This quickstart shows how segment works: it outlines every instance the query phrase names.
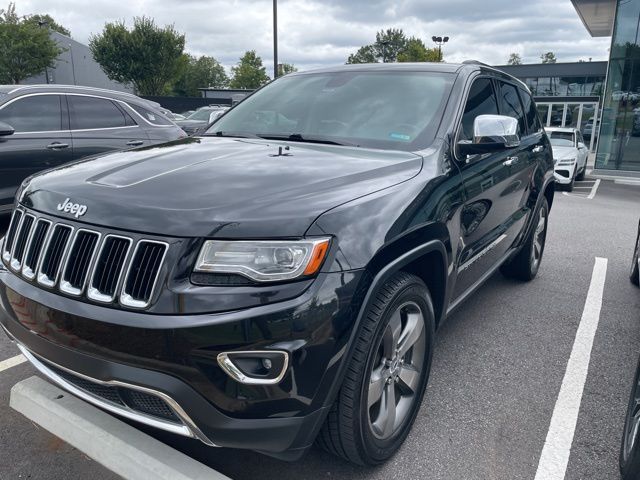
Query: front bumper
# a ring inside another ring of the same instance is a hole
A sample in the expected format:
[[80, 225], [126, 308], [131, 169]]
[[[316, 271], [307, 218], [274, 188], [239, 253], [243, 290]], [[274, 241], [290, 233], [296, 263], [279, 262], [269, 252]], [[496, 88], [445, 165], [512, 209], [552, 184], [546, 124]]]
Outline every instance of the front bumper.
[[[150, 328], [133, 327], [109, 321], [115, 310], [74, 300], [37, 288], [11, 273], [0, 264], [0, 323], [11, 337], [21, 346], [37, 368], [53, 381], [79, 396], [108, 410], [145, 424], [197, 438], [210, 445], [256, 450], [284, 458], [295, 458], [311, 445], [324, 420], [345, 354], [348, 342], [364, 291], [362, 271], [322, 274], [303, 295], [292, 300], [227, 313], [177, 317], [148, 315]], [[230, 378], [217, 364], [216, 356], [223, 351], [276, 349], [289, 351], [291, 361], [284, 378], [276, 385], [243, 385]], [[130, 395], [129, 391], [145, 393], [164, 401], [177, 415], [168, 425], [132, 410], [126, 400]], [[127, 405], [119, 410], [94, 397], [88, 398], [73, 391], [76, 377], [106, 388], [118, 388]], [[67, 384], [46, 371], [48, 370], [63, 376]], [[180, 319], [189, 327], [181, 328]]]
[[573, 165], [560, 165], [556, 164], [554, 167], [554, 176], [557, 183], [561, 184], [566, 185], [570, 184], [575, 176], [577, 165], [575, 162]]

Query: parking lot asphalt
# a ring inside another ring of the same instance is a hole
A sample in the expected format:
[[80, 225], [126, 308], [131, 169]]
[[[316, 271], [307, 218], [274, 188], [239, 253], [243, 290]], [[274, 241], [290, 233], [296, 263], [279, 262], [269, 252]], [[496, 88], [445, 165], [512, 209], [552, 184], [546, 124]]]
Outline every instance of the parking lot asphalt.
[[[234, 479], [314, 479], [318, 478], [395, 479], [534, 479], [582, 314], [596, 257], [608, 259], [601, 309], [565, 479], [619, 479], [617, 460], [627, 400], [640, 348], [640, 291], [629, 283], [628, 274], [640, 209], [640, 185], [623, 185], [603, 180], [594, 191], [595, 181], [588, 180], [568, 195], [557, 193], [550, 217], [546, 249], [539, 276], [531, 283], [516, 283], [497, 274], [450, 317], [438, 333], [430, 379], [423, 405], [412, 431], [399, 453], [386, 464], [375, 468], [356, 468], [315, 448], [298, 463], [285, 463], [251, 452], [208, 448], [195, 442], [156, 433], [157, 437]], [[15, 383], [36, 373], [29, 364], [21, 364], [0, 372], [0, 452], [0, 478], [65, 479], [75, 478], [110, 479], [116, 476], [8, 408], [9, 390]], [[17, 354], [17, 349], [3, 336], [0, 340], [0, 362]]]

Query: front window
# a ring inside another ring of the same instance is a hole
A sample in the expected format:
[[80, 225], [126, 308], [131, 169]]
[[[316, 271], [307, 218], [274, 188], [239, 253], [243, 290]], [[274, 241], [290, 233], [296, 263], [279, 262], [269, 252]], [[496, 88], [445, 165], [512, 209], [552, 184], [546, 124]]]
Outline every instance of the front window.
[[575, 147], [575, 135], [571, 132], [567, 132], [553, 131], [549, 132], [549, 136], [550, 140], [552, 146], [565, 147]]
[[207, 131], [207, 135], [250, 136], [376, 148], [412, 151], [427, 147], [434, 139], [455, 75], [430, 72], [389, 72], [343, 71], [339, 72], [302, 74], [283, 77], [249, 97], [221, 118]]
[[63, 129], [60, 96], [56, 95], [35, 95], [18, 99], [8, 104], [0, 109], [0, 120], [14, 128], [17, 133], [40, 132], [59, 131]]

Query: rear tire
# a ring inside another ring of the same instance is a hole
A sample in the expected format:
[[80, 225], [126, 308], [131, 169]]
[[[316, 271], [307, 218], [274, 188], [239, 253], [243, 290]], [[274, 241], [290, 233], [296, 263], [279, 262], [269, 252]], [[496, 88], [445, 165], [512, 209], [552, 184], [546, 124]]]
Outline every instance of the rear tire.
[[530, 281], [537, 275], [544, 251], [546, 241], [546, 237], [549, 209], [547, 200], [544, 196], [534, 214], [534, 223], [528, 237], [518, 253], [508, 262], [502, 265], [501, 272], [508, 277], [523, 281]]
[[353, 354], [336, 400], [317, 439], [317, 443], [327, 451], [358, 465], [375, 465], [385, 462], [399, 449], [409, 432], [420, 407], [428, 379], [432, 355], [435, 324], [435, 316], [430, 294], [424, 282], [415, 275], [399, 272], [384, 284], [375, 295], [373, 302], [365, 314], [356, 337]]
[[630, 274], [630, 282], [637, 286], [640, 286], [640, 268], [638, 263], [640, 255], [640, 227], [639, 232], [636, 241], [632, 262]]
[[640, 363], [639, 363], [634, 377], [634, 381], [629, 400], [625, 421], [619, 459], [619, 464], [622, 480], [633, 480], [638, 478], [640, 470], [640, 436], [639, 432], [635, 431], [638, 427], [638, 423], [640, 414]]

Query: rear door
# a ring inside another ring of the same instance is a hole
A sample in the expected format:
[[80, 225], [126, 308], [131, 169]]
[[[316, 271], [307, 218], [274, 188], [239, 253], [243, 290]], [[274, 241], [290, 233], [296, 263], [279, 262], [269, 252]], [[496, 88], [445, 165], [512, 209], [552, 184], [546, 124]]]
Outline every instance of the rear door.
[[140, 127], [129, 113], [115, 101], [107, 98], [84, 95], [70, 94], [67, 97], [70, 115], [71, 132], [73, 140], [73, 158], [80, 158], [91, 155], [126, 149], [144, 145], [148, 143], [148, 138], [144, 129]]
[[66, 106], [61, 95], [35, 94], [17, 98], [0, 107], [0, 121], [9, 124], [16, 132], [12, 135], [0, 138], [0, 212], [11, 204], [16, 190], [25, 178], [39, 171], [60, 165], [72, 159], [72, 141], [70, 133]]
[[[510, 246], [514, 243], [523, 221], [517, 207], [523, 186], [517, 170], [528, 162], [527, 146], [517, 147], [488, 154], [467, 156], [459, 162], [464, 184], [466, 198], [461, 217], [461, 242], [462, 248], [457, 261], [458, 276], [453, 298], [459, 298], [472, 287], [503, 258]], [[473, 140], [473, 122], [478, 115], [489, 114], [497, 115], [506, 110], [499, 107], [499, 95], [503, 95], [500, 84], [487, 77], [480, 77], [473, 80], [466, 102], [463, 116], [458, 133], [458, 140]], [[515, 98], [519, 102], [517, 94]]]

